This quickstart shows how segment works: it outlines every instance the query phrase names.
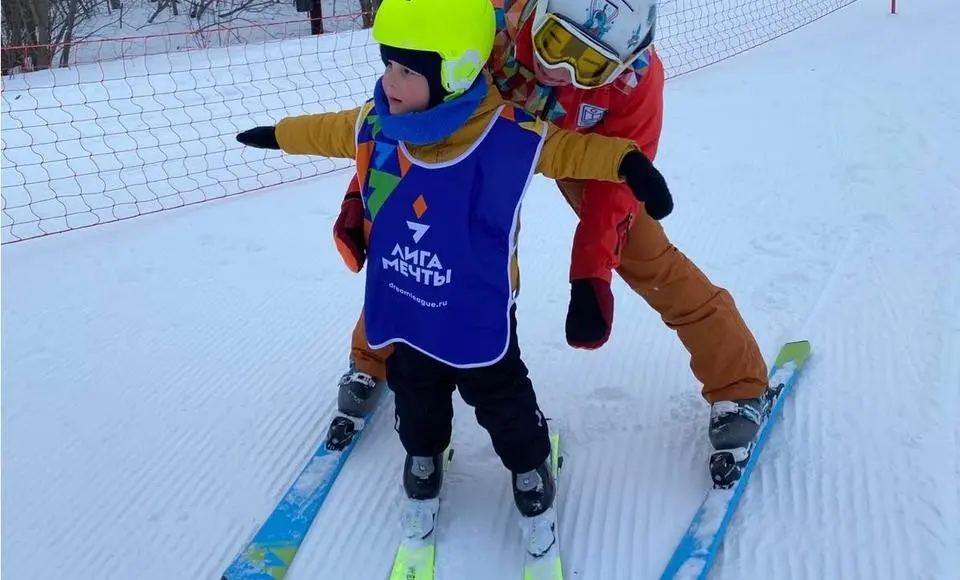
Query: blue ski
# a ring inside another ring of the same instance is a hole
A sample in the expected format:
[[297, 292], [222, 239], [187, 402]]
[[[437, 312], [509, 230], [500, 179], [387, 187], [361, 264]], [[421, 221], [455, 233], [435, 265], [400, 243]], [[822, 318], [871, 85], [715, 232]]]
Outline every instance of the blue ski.
[[738, 480], [729, 488], [713, 487], [707, 494], [661, 576], [661, 580], [682, 579], [705, 579], [718, 552], [723, 538], [765, 442], [811, 351], [811, 344], [807, 341], [785, 343], [781, 349], [770, 371], [770, 385], [782, 385], [769, 413], [758, 433], [749, 457]]
[[330, 431], [264, 523], [224, 573], [221, 580], [283, 580], [297, 552], [336, 479], [361, 436], [369, 420], [374, 418], [388, 398], [385, 392], [380, 394], [379, 400], [373, 412], [361, 422], [356, 422], [344, 416], [338, 416], [332, 422]]

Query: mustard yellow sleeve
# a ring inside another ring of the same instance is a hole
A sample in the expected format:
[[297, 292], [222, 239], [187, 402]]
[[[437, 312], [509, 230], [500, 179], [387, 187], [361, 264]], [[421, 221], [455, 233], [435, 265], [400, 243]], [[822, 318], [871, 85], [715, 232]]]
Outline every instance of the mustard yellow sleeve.
[[627, 152], [638, 149], [635, 142], [629, 139], [603, 136], [596, 134], [582, 134], [560, 129], [552, 124], [547, 124], [547, 134], [535, 172], [553, 179], [571, 179], [622, 182], [619, 172], [620, 163]]
[[341, 112], [313, 114], [282, 118], [275, 127], [275, 135], [278, 143], [283, 151], [290, 154], [314, 155], [337, 158], [356, 158], [356, 123], [363, 107], [359, 107]]

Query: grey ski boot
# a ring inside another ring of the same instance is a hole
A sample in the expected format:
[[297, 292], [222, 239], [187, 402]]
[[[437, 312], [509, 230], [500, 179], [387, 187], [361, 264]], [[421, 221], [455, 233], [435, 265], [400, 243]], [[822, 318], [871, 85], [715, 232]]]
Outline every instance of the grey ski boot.
[[381, 391], [382, 382], [370, 375], [358, 370], [355, 364], [351, 361], [348, 369], [342, 376], [338, 384], [338, 408], [341, 413], [359, 419], [366, 417], [373, 411]]
[[710, 463], [711, 476], [715, 487], [722, 488], [732, 487], [739, 479], [754, 447], [759, 430], [768, 415], [780, 390], [768, 387], [764, 394], [757, 398], [715, 402], [711, 407], [709, 430], [709, 439], [715, 451], [711, 454]]
[[342, 450], [349, 444], [355, 434], [364, 427], [365, 421], [373, 411], [384, 387], [385, 383], [357, 369], [355, 363], [351, 360], [348, 370], [342, 375], [338, 385], [338, 413], [332, 421], [327, 433], [327, 448], [331, 450]]

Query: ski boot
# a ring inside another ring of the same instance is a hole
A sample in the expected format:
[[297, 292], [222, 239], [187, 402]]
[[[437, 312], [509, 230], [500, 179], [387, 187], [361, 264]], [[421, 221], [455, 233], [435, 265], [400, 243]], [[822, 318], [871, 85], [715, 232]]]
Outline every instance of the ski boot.
[[443, 480], [444, 464], [442, 453], [433, 457], [421, 456], [412, 456], [408, 454], [405, 460], [402, 479], [403, 487], [407, 499], [401, 509], [401, 527], [404, 537], [411, 539], [426, 539], [433, 531], [439, 507], [439, 495]]
[[522, 517], [521, 526], [527, 550], [533, 557], [540, 557], [547, 553], [556, 542], [556, 513], [553, 507], [556, 494], [556, 486], [551, 467], [551, 461], [549, 456], [544, 464], [529, 472], [513, 474], [513, 493], [515, 503]]
[[352, 360], [348, 369], [342, 376], [338, 384], [338, 412], [332, 421], [328, 430], [326, 446], [331, 451], [343, 450], [350, 442], [356, 433], [364, 427], [365, 418], [372, 412], [375, 406], [383, 384], [370, 375], [358, 370]]
[[356, 418], [361, 419], [369, 415], [373, 410], [380, 393], [382, 382], [370, 375], [358, 370], [355, 364], [351, 361], [349, 368], [340, 379], [338, 386], [338, 408], [341, 413]]
[[754, 447], [761, 426], [769, 414], [782, 385], [775, 388], [768, 387], [764, 393], [757, 398], [715, 402], [711, 408], [709, 431], [710, 442], [715, 450], [710, 456], [710, 471], [714, 487], [726, 489], [732, 487], [738, 481]]

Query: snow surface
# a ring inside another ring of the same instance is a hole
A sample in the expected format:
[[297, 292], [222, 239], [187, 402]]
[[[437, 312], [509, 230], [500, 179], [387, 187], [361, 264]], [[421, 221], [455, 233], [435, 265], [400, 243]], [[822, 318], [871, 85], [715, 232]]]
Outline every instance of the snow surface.
[[[950, 65], [960, 21], [960, 7], [949, 0], [929, 0], [888, 15], [884, 3], [861, 2], [746, 54], [668, 83], [664, 138], [658, 162], [677, 196], [676, 212], [664, 222], [673, 241], [734, 296], [769, 361], [784, 340], [810, 339], [814, 351], [746, 490], [711, 577], [717, 579], [949, 579], [960, 569], [960, 163], [960, 81]], [[341, 173], [76, 232], [3, 246], [3, 574], [18, 580], [61, 578], [154, 580], [218, 578], [313, 452], [335, 407], [335, 382], [343, 370], [364, 281], [340, 264], [329, 232], [350, 173]], [[538, 177], [527, 197], [521, 243], [523, 290], [519, 306], [521, 340], [543, 409], [561, 427], [565, 457], [560, 518], [566, 577], [581, 580], [657, 578], [707, 489], [707, 410], [680, 342], [648, 307], [617, 281], [617, 321], [610, 344], [596, 352], [573, 351], [563, 341], [569, 250], [575, 219], [549, 181]], [[288, 575], [289, 580], [386, 577], [396, 540], [402, 451], [389, 419], [372, 423], [332, 490]], [[486, 580], [518, 577], [520, 532], [505, 474], [469, 409], [457, 399], [454, 444], [439, 535], [437, 578]]]

